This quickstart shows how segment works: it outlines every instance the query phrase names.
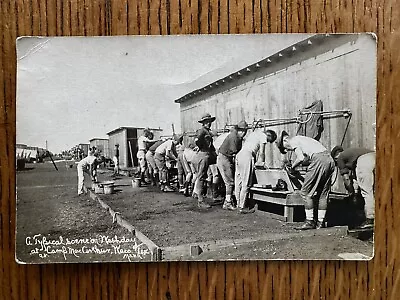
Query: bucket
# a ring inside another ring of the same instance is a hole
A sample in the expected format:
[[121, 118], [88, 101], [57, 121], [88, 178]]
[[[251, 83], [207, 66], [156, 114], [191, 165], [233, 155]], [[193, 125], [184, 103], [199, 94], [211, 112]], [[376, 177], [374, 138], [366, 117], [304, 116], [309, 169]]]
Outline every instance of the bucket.
[[104, 194], [112, 194], [114, 191], [114, 182], [110, 181], [111, 182], [103, 182]]
[[133, 188], [137, 188], [141, 186], [140, 178], [134, 178], [132, 181], [132, 186]]
[[99, 184], [95, 184], [94, 188], [94, 192], [97, 194], [103, 194], [104, 192], [103, 186]]

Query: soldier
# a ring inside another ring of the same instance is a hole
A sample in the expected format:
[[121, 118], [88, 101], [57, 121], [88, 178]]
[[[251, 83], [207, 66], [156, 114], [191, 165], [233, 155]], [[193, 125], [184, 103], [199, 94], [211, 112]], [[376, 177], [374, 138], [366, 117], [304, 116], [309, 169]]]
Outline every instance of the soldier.
[[[304, 201], [305, 205], [306, 220], [304, 224], [296, 229], [300, 230], [319, 229], [325, 227], [325, 217], [332, 177], [334, 171], [335, 165], [333, 160], [326, 148], [319, 142], [312, 138], [304, 136], [298, 136], [290, 137], [286, 131], [282, 131], [280, 138], [277, 145], [282, 154], [286, 154], [288, 150], [296, 152], [296, 159], [292, 165], [287, 165], [288, 173], [294, 172], [296, 167], [304, 164], [308, 164], [307, 170], [304, 178], [304, 182], [301, 188], [300, 193]], [[315, 203], [318, 207], [318, 216], [314, 216], [314, 204], [313, 197], [315, 193], [316, 201]]]
[[164, 142], [163, 140], [159, 140], [149, 147], [149, 149], [146, 154], [146, 160], [148, 164], [148, 166], [151, 171], [152, 185], [156, 187], [159, 182], [159, 171], [156, 164], [154, 156], [155, 154], [156, 149]]
[[167, 160], [171, 160], [175, 161], [177, 160], [176, 145], [182, 142], [183, 136], [181, 135], [174, 135], [174, 137], [172, 140], [168, 140], [163, 143], [155, 149], [155, 154], [154, 156], [157, 167], [160, 173], [160, 182], [161, 190], [165, 192], [170, 192], [174, 191], [169, 184], [168, 171], [166, 163]]
[[150, 130], [147, 128], [143, 130], [143, 135], [138, 138], [138, 148], [137, 157], [139, 161], [140, 171], [140, 182], [143, 184], [148, 184], [145, 180], [145, 176], [147, 168], [147, 164], [145, 156], [146, 156], [147, 148], [148, 143], [155, 142], [152, 138], [152, 134]]
[[223, 205], [223, 209], [230, 210], [236, 210], [232, 202], [232, 198], [235, 184], [234, 180], [235, 170], [235, 164], [234, 162], [236, 154], [241, 150], [242, 146], [242, 141], [247, 132], [247, 123], [244, 121], [240, 121], [237, 125], [232, 128], [229, 134], [221, 136], [216, 140], [215, 144], [217, 144], [220, 137], [221, 137], [222, 143], [218, 150], [217, 165], [222, 177], [225, 184], [226, 189], [226, 193], [225, 200]]
[[185, 191], [185, 182], [184, 178], [186, 175], [186, 170], [184, 166], [184, 160], [183, 155], [185, 148], [185, 147], [182, 142], [182, 144], [178, 144], [176, 147], [177, 153], [177, 160], [176, 164], [178, 175], [178, 189], [180, 193], [184, 193]]
[[261, 130], [255, 130], [249, 134], [244, 143], [241, 150], [238, 153], [236, 157], [235, 174], [235, 194], [238, 204], [238, 212], [242, 214], [251, 213], [255, 211], [254, 208], [245, 208], [246, 204], [246, 200], [249, 188], [252, 184], [252, 180], [253, 170], [258, 151], [260, 153], [259, 157], [261, 162], [265, 162], [265, 147], [266, 143], [273, 143], [277, 137], [276, 133], [272, 130], [263, 131]]
[[84, 172], [89, 173], [93, 182], [97, 182], [97, 174], [96, 172], [97, 166], [100, 162], [101, 164], [101, 158], [97, 157], [97, 153], [95, 157], [95, 155], [90, 155], [86, 157], [79, 161], [77, 165], [78, 181], [78, 196], [84, 194]]
[[113, 160], [114, 164], [114, 171], [113, 176], [118, 176], [119, 174], [120, 169], [119, 168], [119, 144], [115, 144]]
[[339, 171], [343, 179], [345, 187], [351, 196], [357, 194], [360, 188], [361, 194], [365, 201], [365, 206], [364, 208], [366, 220], [356, 228], [363, 229], [374, 226], [374, 221], [375, 208], [374, 189], [375, 165], [375, 152], [364, 148], [352, 148], [344, 149], [340, 146], [336, 146], [331, 150], [331, 155], [339, 169]]
[[183, 192], [185, 196], [189, 196], [193, 190], [193, 185], [196, 179], [196, 174], [195, 169], [193, 165], [194, 157], [195, 157], [197, 153], [193, 150], [195, 147], [195, 145], [191, 143], [188, 147], [185, 148], [180, 159], [186, 176], [185, 179], [182, 191], [179, 192]]
[[195, 143], [198, 148], [198, 151], [194, 160], [194, 165], [197, 176], [195, 183], [194, 189], [194, 193], [198, 198], [198, 208], [210, 208], [211, 206], [204, 202], [204, 192], [206, 188], [207, 178], [207, 173], [209, 165], [215, 163], [214, 161], [215, 159], [213, 153], [215, 153], [215, 149], [213, 145], [213, 142], [211, 130], [211, 124], [216, 119], [209, 114], [206, 112], [198, 122], [202, 124], [202, 129], [197, 130], [196, 134]]

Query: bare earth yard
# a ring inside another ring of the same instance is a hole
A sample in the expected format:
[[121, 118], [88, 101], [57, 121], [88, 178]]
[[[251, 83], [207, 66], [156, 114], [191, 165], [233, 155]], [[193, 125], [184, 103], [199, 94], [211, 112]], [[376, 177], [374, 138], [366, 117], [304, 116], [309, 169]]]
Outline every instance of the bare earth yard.
[[[207, 210], [199, 210], [194, 199], [175, 193], [162, 193], [155, 187], [132, 188], [130, 177], [120, 177], [115, 182], [115, 194], [97, 196], [156, 244], [165, 250], [164, 260], [191, 260], [270, 259], [340, 259], [339, 253], [360, 253], [369, 257], [373, 254], [373, 244], [369, 241], [363, 241], [347, 236], [345, 228], [341, 227], [301, 232], [294, 230], [295, 225], [279, 221], [260, 211], [253, 214], [241, 215], [234, 212], [222, 210], [219, 205]], [[50, 163], [31, 165], [32, 169], [17, 173], [18, 198], [17, 203], [17, 256], [20, 261], [35, 263], [56, 262], [111, 261], [150, 261], [148, 250], [144, 245], [139, 247], [140, 241], [123, 241], [122, 237], [128, 239], [134, 236], [113, 222], [110, 214], [88, 196], [76, 197], [77, 176], [75, 167], [67, 169], [63, 163], [58, 163], [58, 173]], [[48, 254], [41, 258], [35, 251], [42, 244], [31, 245], [35, 234], [42, 234], [35, 241], [43, 237], [56, 241], [63, 236], [62, 245], [48, 245], [37, 252]], [[200, 245], [204, 251], [198, 255], [191, 256], [189, 250], [191, 245]], [[87, 253], [78, 253], [78, 258], [74, 254], [76, 249], [82, 252], [82, 246], [92, 250]], [[101, 180], [110, 180], [109, 171], [99, 175]], [[62, 246], [66, 246], [67, 254], [62, 252]], [[59, 252], [51, 253], [52, 249], [59, 249]], [[85, 244], [85, 239], [93, 240]], [[71, 245], [73, 239], [77, 244]]]

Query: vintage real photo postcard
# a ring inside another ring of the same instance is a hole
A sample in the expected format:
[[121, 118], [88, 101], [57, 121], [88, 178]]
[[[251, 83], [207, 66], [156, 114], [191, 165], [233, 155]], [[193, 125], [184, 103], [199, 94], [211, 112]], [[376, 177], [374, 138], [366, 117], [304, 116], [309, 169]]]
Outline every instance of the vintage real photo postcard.
[[17, 40], [17, 95], [16, 176], [17, 188], [16, 261], [22, 263], [128, 262], [192, 260], [367, 260], [373, 257], [376, 121], [376, 35], [365, 34], [283, 34], [93, 37], [22, 37]]

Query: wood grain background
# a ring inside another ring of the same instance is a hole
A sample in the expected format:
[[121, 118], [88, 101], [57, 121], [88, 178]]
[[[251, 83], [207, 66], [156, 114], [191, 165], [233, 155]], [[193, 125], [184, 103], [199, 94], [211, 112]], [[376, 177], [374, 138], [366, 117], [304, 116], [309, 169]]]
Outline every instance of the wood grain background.
[[[399, 115], [400, 75], [399, 67], [400, 51], [400, 1], [378, 0], [274, 0], [270, 2], [259, 0], [83, 0], [0, 0], [0, 139], [1, 191], [0, 238], [1, 249], [0, 270], [0, 299], [190, 299], [223, 299], [258, 299], [399, 299], [400, 295], [400, 214], [399, 143], [400, 121]], [[14, 263], [15, 193], [15, 122], [16, 66], [15, 40], [17, 36], [30, 35], [66, 36], [77, 35], [106, 35], [230, 33], [365, 32], [375, 32], [378, 37], [378, 92], [377, 115], [378, 153], [376, 210], [375, 258], [369, 262], [292, 261], [280, 262], [217, 262], [164, 263], [61, 265], [25, 266]]]

